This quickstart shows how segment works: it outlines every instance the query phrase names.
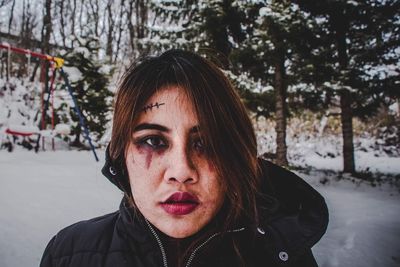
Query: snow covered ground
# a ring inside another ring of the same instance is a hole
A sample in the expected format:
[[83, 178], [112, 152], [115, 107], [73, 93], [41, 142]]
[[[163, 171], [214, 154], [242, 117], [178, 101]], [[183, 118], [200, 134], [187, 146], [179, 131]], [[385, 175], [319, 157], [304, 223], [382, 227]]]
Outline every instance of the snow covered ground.
[[357, 184], [348, 180], [342, 180], [338, 181], [336, 177], [327, 175], [328, 181], [324, 186], [319, 181], [325, 178], [323, 172], [316, 172], [309, 175], [299, 174], [303, 177], [325, 197], [330, 211], [330, 223], [326, 234], [318, 244], [313, 249], [318, 262], [321, 267], [391, 267], [400, 266], [400, 195], [398, 190], [387, 185], [383, 185], [379, 187], [372, 187], [364, 183]]
[[[60, 229], [74, 222], [117, 210], [122, 194], [100, 174], [102, 163], [96, 163], [91, 153], [74, 151], [41, 152], [36, 153], [18, 149], [13, 154], [0, 149], [0, 267], [16, 267], [37, 266], [47, 242]], [[400, 199], [399, 189], [391, 187], [387, 184], [375, 187], [362, 183], [355, 183], [348, 179], [338, 180], [336, 174], [332, 172], [312, 171], [307, 174], [298, 173], [325, 196], [330, 210], [330, 223], [326, 236], [312, 249], [321, 267], [393, 267], [400, 266]], [[392, 173], [400, 173], [400, 158], [382, 159], [357, 153], [356, 156], [362, 166], [373, 166], [377, 171], [385, 173], [387, 169]], [[325, 158], [321, 163], [321, 157], [305, 159], [308, 165], [328, 166], [333, 170], [340, 169], [340, 162], [336, 159]]]
[[105, 179], [100, 172], [101, 163], [96, 163], [93, 156], [90, 152], [64, 151], [35, 153], [31, 151], [18, 151], [11, 153], [1, 150], [0, 155], [0, 267], [19, 267], [38, 266], [43, 251], [50, 238], [62, 228], [77, 221], [86, 219], [115, 211], [118, 207], [122, 196], [118, 189]]

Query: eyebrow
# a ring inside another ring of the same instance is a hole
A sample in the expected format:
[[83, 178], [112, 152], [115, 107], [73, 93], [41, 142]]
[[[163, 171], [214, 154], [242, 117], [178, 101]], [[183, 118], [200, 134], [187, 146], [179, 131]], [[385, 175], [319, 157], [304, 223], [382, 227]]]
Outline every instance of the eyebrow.
[[138, 125], [134, 128], [133, 132], [135, 132], [143, 130], [158, 130], [164, 132], [169, 132], [170, 130], [170, 129], [162, 125], [156, 124], [147, 123], [143, 123]]
[[[138, 125], [133, 129], [133, 132], [136, 132], [144, 130], [157, 130], [163, 132], [170, 132], [170, 129], [164, 126], [159, 124], [147, 123], [142, 123]], [[189, 131], [190, 134], [192, 134], [200, 132], [199, 126], [193, 126]]]

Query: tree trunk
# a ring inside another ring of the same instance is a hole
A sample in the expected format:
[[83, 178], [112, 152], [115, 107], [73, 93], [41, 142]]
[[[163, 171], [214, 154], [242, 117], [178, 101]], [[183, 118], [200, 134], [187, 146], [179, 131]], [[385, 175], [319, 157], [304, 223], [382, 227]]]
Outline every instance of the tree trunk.
[[125, 4], [124, 0], [121, 0], [120, 6], [119, 17], [118, 24], [117, 26], [118, 32], [115, 32], [116, 40], [116, 50], [114, 56], [113, 62], [115, 62], [117, 61], [120, 50], [120, 45], [124, 29], [123, 25], [125, 10], [124, 11]]
[[13, 0], [11, 9], [10, 13], [10, 17], [8, 27], [8, 32], [10, 35], [12, 26], [14, 12], [15, 4], [15, 0]]
[[84, 2], [83, 0], [80, 2], [79, 17], [79, 31], [77, 35], [79, 35], [82, 31], [82, 29], [84, 29], [85, 22], [84, 20], [86, 16], [87, 18], [87, 13], [85, 17], [83, 14], [84, 10]]
[[133, 44], [133, 45], [136, 50], [135, 52], [138, 56], [139, 54], [148, 52], [143, 49], [143, 46], [141, 46], [139, 41], [145, 37], [146, 35], [146, 26], [148, 18], [147, 0], [140, 0], [135, 2], [136, 20], [136, 25], [134, 28], [135, 34], [135, 38]]
[[66, 35], [65, 33], [66, 27], [64, 19], [64, 2], [63, 0], [59, 2], [59, 7], [60, 11], [59, 15], [60, 19], [60, 33], [62, 38], [63, 46], [66, 47]]
[[[343, 147], [343, 172], [355, 173], [355, 165], [354, 154], [353, 137], [352, 114], [351, 104], [352, 102], [350, 91], [346, 89], [342, 89], [340, 93], [341, 121], [342, 125]], [[337, 45], [339, 66], [341, 71], [341, 74], [346, 73], [348, 65], [348, 56], [346, 39], [346, 35], [349, 26], [348, 22], [344, 20], [343, 12], [344, 12], [341, 6], [338, 6], [335, 10], [333, 14], [331, 14], [331, 21], [333, 28], [335, 31]], [[346, 77], [345, 76], [341, 78], [344, 82]]]
[[33, 82], [35, 79], [37, 71], [38, 70], [40, 65], [40, 61], [37, 61], [35, 65], [32, 73], [30, 78], [30, 82]]
[[135, 42], [136, 35], [135, 32], [135, 28], [132, 21], [134, 7], [134, 3], [136, 3], [132, 0], [130, 0], [128, 4], [127, 17], [128, 15], [128, 22], [129, 38], [131, 50], [133, 55], [136, 51]]
[[69, 146], [77, 147], [79, 148], [83, 146], [82, 142], [80, 141], [81, 131], [81, 127], [78, 123], [78, 126], [75, 133], [75, 138], [73, 142], [69, 144], [71, 145]]
[[[25, 47], [31, 47], [32, 45], [31, 43], [33, 38], [32, 32], [33, 34], [35, 26], [34, 18], [34, 14], [32, 13], [31, 4], [28, 2], [23, 1], [22, 13], [22, 17], [21, 30], [19, 35], [18, 46]], [[21, 77], [25, 74], [27, 73], [27, 68], [26, 59], [22, 57], [18, 57], [16, 60], [18, 63], [20, 67], [17, 73], [17, 77]]]
[[[70, 30], [70, 35], [75, 36], [75, 23], [76, 11], [77, 5], [76, 0], [73, 0], [73, 4], [72, 11], [70, 14], [71, 27]], [[73, 44], [71, 44], [71, 47], [73, 47]]]
[[47, 54], [50, 52], [50, 47], [49, 42], [50, 44], [50, 38], [52, 31], [52, 26], [51, 9], [52, 1], [50, 0], [46, 0], [45, 3], [45, 14], [43, 18], [42, 38], [42, 53]]
[[138, 39], [144, 38], [146, 34], [146, 25], [148, 17], [147, 14], [147, 5], [146, 0], [141, 0], [136, 2], [136, 9], [137, 15], [136, 13], [137, 19], [137, 33], [136, 35]]
[[115, 21], [114, 17], [115, 15], [113, 12], [112, 7], [112, 3], [110, 0], [107, 5], [107, 11], [108, 17], [107, 15], [108, 23], [108, 27], [106, 45], [106, 55], [108, 56], [110, 64], [111, 62], [112, 64], [113, 56], [113, 49], [114, 29]]
[[[395, 123], [396, 127], [400, 128], [400, 98], [397, 98], [397, 108], [396, 112]], [[400, 144], [400, 131], [397, 131], [397, 143]]]
[[88, 2], [90, 7], [90, 11], [88, 8], [87, 13], [88, 18], [93, 18], [94, 30], [94, 33], [96, 37], [99, 37], [99, 4], [98, 0], [92, 0]]
[[277, 59], [275, 63], [275, 74], [274, 74], [276, 101], [275, 99], [276, 127], [276, 131], [277, 135], [276, 139], [277, 145], [276, 154], [277, 152], [276, 163], [279, 165], [284, 166], [288, 165], [287, 155], [286, 134], [286, 121], [287, 117], [286, 110], [287, 110], [286, 103], [286, 85], [284, 79], [285, 74], [284, 59], [284, 53], [277, 51]]
[[352, 103], [350, 92], [346, 89], [342, 89], [340, 95], [341, 117], [342, 128], [343, 144], [343, 172], [354, 173], [355, 171], [354, 151], [353, 140], [353, 133], [352, 118], [351, 101]]

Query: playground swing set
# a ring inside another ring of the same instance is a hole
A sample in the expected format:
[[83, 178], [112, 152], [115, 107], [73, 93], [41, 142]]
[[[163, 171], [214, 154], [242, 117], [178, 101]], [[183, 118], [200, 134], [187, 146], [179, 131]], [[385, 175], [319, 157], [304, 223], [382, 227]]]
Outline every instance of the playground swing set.
[[[87, 140], [94, 155], [96, 161], [99, 161], [87, 127], [83, 116], [79, 108], [67, 75], [63, 69], [64, 59], [43, 54], [11, 46], [8, 44], [0, 43], [0, 50], [5, 49], [7, 54], [6, 61], [7, 59], [6, 67], [7, 65], [7, 81], [9, 81], [11, 61], [11, 53], [13, 52], [27, 56], [29, 66], [32, 57], [36, 58], [41, 61], [41, 81], [44, 81], [44, 85], [42, 89], [41, 98], [41, 119], [39, 125], [40, 131], [32, 131], [28, 129], [24, 129], [23, 127], [8, 127], [5, 131], [5, 133], [14, 137], [20, 136], [24, 138], [29, 138], [37, 136], [36, 141], [35, 151], [38, 151], [40, 140], [42, 140], [42, 147], [44, 147], [44, 139], [42, 135], [47, 132], [45, 116], [50, 105], [51, 107], [51, 128], [54, 132], [55, 127], [54, 112], [54, 91], [56, 74], [58, 71], [62, 78], [70, 96], [73, 101], [74, 110], [79, 119], [79, 123], [83, 130], [83, 137]], [[51, 72], [51, 77], [46, 77], [47, 69], [46, 64], [50, 64]], [[54, 151], [54, 139], [52, 139], [52, 147]]]

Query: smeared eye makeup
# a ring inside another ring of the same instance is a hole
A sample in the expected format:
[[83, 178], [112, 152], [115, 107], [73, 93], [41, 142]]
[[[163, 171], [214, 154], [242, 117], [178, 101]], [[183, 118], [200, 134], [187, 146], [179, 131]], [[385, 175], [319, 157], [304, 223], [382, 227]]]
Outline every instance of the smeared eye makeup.
[[139, 154], [143, 155], [145, 160], [146, 168], [148, 169], [152, 163], [153, 155], [162, 155], [168, 148], [168, 143], [166, 139], [161, 135], [152, 134], [150, 135], [146, 135], [142, 137], [138, 137], [134, 138], [133, 142], [136, 147]]
[[191, 148], [198, 153], [202, 153], [201, 154], [206, 152], [206, 147], [203, 140], [199, 137], [195, 137], [197, 138], [193, 138], [191, 142]]
[[147, 135], [149, 136], [139, 137], [134, 140], [135, 145], [140, 148], [144, 148], [144, 147], [152, 149], [156, 151], [157, 150], [159, 150], [164, 149], [168, 147], [168, 143], [165, 139], [165, 138], [159, 135]]
[[[153, 123], [144, 122], [135, 126], [133, 132], [133, 143], [136, 148], [138, 153], [144, 157], [146, 168], [149, 168], [152, 162], [155, 157], [160, 157], [166, 153], [174, 144], [174, 140], [170, 139], [169, 135], [173, 131], [164, 125]], [[208, 152], [207, 147], [202, 137], [198, 126], [195, 126], [190, 129], [187, 137], [188, 139], [186, 145], [186, 152], [182, 153], [188, 153], [188, 157], [203, 158], [208, 157]]]

